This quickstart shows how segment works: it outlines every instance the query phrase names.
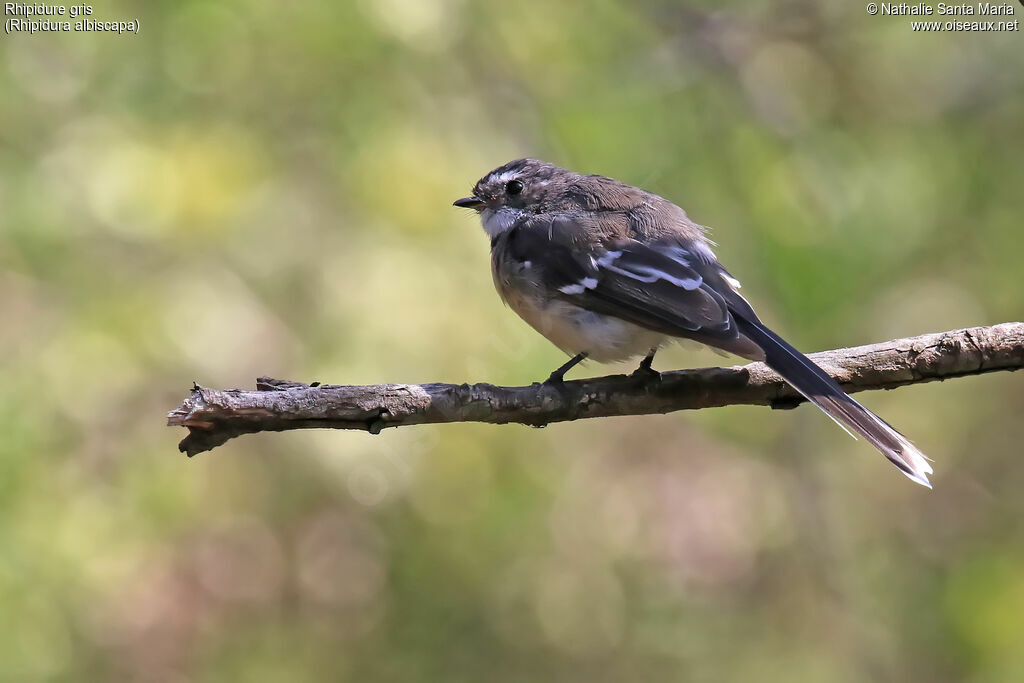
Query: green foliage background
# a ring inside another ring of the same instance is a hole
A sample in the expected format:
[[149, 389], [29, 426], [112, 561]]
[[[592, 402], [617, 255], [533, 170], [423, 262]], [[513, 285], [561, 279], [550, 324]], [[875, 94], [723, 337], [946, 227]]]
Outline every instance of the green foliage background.
[[[93, 19], [140, 19], [140, 35], [14, 33], [0, 41], [0, 680], [707, 681], [1004, 681], [1024, 679], [1024, 475], [1021, 377], [1006, 373], [864, 397], [936, 459], [935, 491], [913, 486], [864, 443], [852, 441], [817, 412], [740, 408], [531, 428], [453, 425], [368, 434], [315, 432], [249, 436], [190, 461], [176, 453], [180, 433], [162, 425], [194, 380], [209, 386], [249, 386], [259, 374], [340, 383], [444, 381], [527, 383], [545, 376], [564, 357], [501, 306], [490, 285], [486, 240], [473, 217], [450, 206], [481, 174], [512, 158], [531, 155], [642, 185], [683, 204], [697, 221], [713, 226], [721, 255], [766, 320], [806, 351], [1020, 318], [1024, 44], [1020, 33], [913, 33], [908, 18], [869, 16], [859, 3], [799, 0], [722, 6], [712, 2], [389, 0], [296, 3], [238, 2], [97, 3]], [[662, 369], [724, 362], [707, 352], [680, 346], [658, 357]]]

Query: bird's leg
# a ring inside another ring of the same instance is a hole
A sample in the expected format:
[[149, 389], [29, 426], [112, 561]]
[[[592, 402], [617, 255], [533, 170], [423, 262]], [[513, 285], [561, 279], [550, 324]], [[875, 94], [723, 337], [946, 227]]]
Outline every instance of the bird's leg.
[[554, 371], [545, 382], [547, 384], [551, 383], [555, 384], [559, 384], [563, 382], [564, 375], [575, 366], [587, 358], [588, 354], [585, 352], [581, 352], [572, 358]]
[[650, 377], [652, 376], [658, 379], [661, 379], [661, 373], [653, 369], [652, 366], [653, 360], [658, 349], [654, 348], [650, 350], [648, 355], [643, 358], [638, 367], [631, 375], [633, 377]]

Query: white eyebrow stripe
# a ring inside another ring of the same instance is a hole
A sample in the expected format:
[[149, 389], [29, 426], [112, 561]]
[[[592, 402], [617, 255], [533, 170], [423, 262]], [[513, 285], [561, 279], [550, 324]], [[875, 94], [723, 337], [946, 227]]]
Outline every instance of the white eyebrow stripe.
[[492, 182], [504, 183], [516, 178], [519, 174], [515, 171], [506, 171], [502, 173], [495, 176], [492, 175], [489, 180]]

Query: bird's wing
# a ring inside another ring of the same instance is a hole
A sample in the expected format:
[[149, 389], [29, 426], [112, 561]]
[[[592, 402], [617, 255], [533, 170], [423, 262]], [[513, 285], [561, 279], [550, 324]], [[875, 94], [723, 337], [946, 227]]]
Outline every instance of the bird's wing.
[[546, 215], [525, 218], [509, 232], [507, 248], [510, 257], [522, 263], [529, 263], [531, 269], [544, 283], [546, 291], [584, 308], [623, 319], [648, 329], [674, 336], [690, 338], [746, 357], [759, 358], [761, 352], [739, 330], [731, 309], [734, 305], [746, 312], [750, 306], [735, 291], [732, 279], [703, 242], [683, 239], [667, 239], [645, 242], [630, 238], [616, 237], [594, 242], [592, 237], [584, 234], [571, 216]]

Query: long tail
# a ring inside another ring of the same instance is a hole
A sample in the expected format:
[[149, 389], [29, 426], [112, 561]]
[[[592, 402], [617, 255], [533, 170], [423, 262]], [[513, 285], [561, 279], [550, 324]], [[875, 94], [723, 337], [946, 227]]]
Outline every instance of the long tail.
[[757, 320], [752, 321], [738, 315], [737, 321], [742, 332], [764, 350], [766, 363], [806, 398], [843, 427], [851, 429], [861, 435], [884, 455], [909, 478], [931, 489], [927, 475], [933, 472], [928, 460], [910, 441], [891, 426], [845, 393], [838, 383], [813, 362]]

